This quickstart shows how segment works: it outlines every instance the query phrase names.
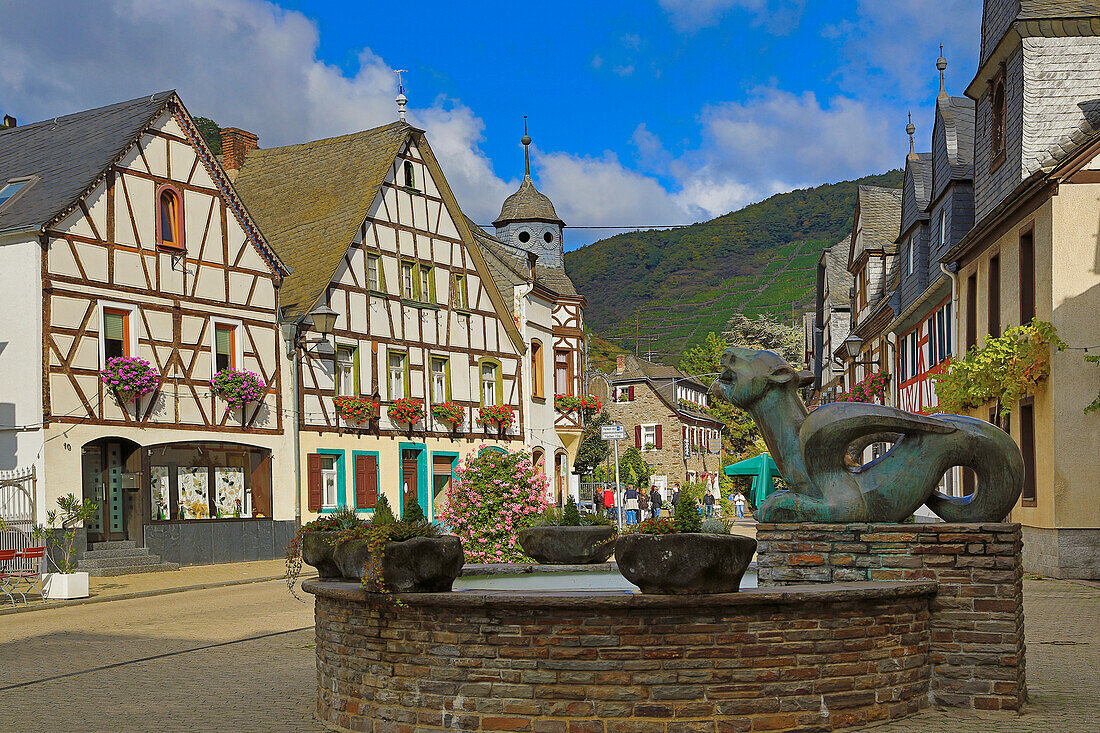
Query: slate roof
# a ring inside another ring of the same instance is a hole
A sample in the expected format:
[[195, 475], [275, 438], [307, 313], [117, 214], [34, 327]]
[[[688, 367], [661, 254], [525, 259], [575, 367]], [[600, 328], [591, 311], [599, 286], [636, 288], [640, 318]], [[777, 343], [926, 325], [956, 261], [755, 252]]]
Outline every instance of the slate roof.
[[[527, 260], [527, 251], [504, 243], [466, 217], [466, 221], [477, 241], [495, 278], [513, 285], [529, 282], [530, 270]], [[579, 296], [570, 278], [560, 268], [539, 265], [536, 260], [535, 277], [536, 282], [558, 295]]]
[[676, 396], [675, 387], [689, 384], [699, 390], [706, 391], [709, 386], [696, 379], [688, 376], [677, 368], [648, 361], [627, 353], [622, 374], [611, 374], [609, 381], [613, 384], [644, 381], [648, 382], [663, 401], [671, 408], [699, 420], [717, 421], [714, 417], [700, 410], [681, 406]]
[[365, 220], [381, 186], [389, 173], [394, 160], [413, 128], [401, 121], [368, 130], [307, 143], [252, 151], [233, 183], [256, 223], [292, 273], [284, 282], [280, 294], [281, 305], [292, 315], [301, 315], [311, 308], [330, 283], [358, 229]]
[[175, 96], [175, 91], [169, 90], [131, 100], [0, 131], [0, 187], [12, 178], [35, 176], [39, 179], [0, 212], [0, 231], [26, 227], [42, 227], [75, 204], [115, 160], [121, 157], [148, 124]]
[[850, 306], [851, 291], [854, 281], [854, 276], [847, 269], [848, 258], [851, 246], [851, 236], [849, 235], [838, 243], [826, 249], [822, 255], [825, 261], [825, 272], [829, 293], [830, 305], [834, 308]]
[[1016, 19], [1050, 19], [1086, 17], [1093, 17], [1100, 16], [1100, 10], [1097, 6], [1096, 0], [1020, 0], [1020, 9]]
[[931, 198], [932, 170], [932, 153], [919, 153], [915, 159], [907, 161], [907, 169], [911, 170], [915, 197], [919, 209], [922, 213], [927, 207]]
[[500, 214], [492, 224], [498, 227], [510, 222], [519, 221], [542, 221], [556, 223], [564, 226], [564, 222], [559, 218], [549, 198], [536, 189], [529, 174], [524, 177], [518, 190], [504, 200]]
[[870, 250], [895, 251], [894, 243], [900, 232], [902, 189], [895, 189], [860, 185], [858, 193], [859, 220], [862, 226], [862, 235], [858, 247], [854, 241], [851, 245], [848, 265], [849, 269], [863, 252]]
[[943, 120], [949, 159], [952, 171], [952, 180], [967, 180], [973, 177], [973, 158], [975, 111], [975, 101], [967, 97], [940, 97], [937, 102], [937, 112]]

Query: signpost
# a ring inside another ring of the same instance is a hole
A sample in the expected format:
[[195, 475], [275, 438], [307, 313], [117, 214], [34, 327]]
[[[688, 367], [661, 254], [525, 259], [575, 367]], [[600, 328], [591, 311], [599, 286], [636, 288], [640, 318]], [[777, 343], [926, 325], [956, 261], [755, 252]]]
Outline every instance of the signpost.
[[602, 425], [600, 431], [600, 436], [602, 440], [613, 442], [615, 469], [615, 483], [616, 519], [619, 530], [621, 530], [623, 522], [621, 487], [619, 481], [619, 468], [618, 441], [625, 439], [625, 427], [621, 424]]

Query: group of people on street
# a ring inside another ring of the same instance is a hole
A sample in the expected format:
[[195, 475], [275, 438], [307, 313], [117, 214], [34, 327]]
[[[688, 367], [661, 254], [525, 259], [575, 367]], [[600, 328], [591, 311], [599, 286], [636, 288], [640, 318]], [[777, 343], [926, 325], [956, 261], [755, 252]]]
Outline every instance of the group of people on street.
[[[663, 493], [655, 486], [650, 487], [649, 491], [640, 490], [630, 485], [622, 495], [623, 524], [632, 525], [650, 518], [661, 518], [662, 509], [666, 509]], [[616, 504], [615, 492], [609, 487], [594, 499], [597, 506], [602, 506], [610, 519], [618, 521], [619, 508]], [[704, 494], [700, 511], [707, 518], [715, 516], [716, 497], [712, 491], [707, 490]], [[669, 513], [673, 512], [681, 497], [681, 485], [677, 482], [673, 486], [667, 509]], [[746, 502], [744, 495], [737, 491], [733, 499], [738, 519], [743, 519]]]

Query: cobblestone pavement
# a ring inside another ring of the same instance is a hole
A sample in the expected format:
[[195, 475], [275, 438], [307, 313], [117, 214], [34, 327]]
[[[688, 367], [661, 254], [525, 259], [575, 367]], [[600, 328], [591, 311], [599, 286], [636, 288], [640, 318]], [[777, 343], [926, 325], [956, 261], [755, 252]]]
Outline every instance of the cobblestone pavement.
[[283, 582], [276, 581], [8, 615], [0, 620], [0, 729], [19, 733], [114, 732], [237, 731], [319, 731], [312, 719], [316, 680], [313, 654], [312, 597], [304, 603], [290, 597]]
[[929, 710], [904, 721], [864, 727], [858, 730], [877, 733], [1095, 733], [1100, 730], [1100, 589], [1091, 585], [1049, 580], [1026, 580], [1024, 588], [1025, 631], [1029, 701], [1022, 715], [1011, 713], [964, 714], [953, 710]]
[[[23, 733], [98, 732], [257, 731], [317, 733], [322, 728], [312, 720], [315, 686], [311, 597], [306, 604], [290, 598], [282, 582], [267, 582], [11, 615], [0, 619], [0, 729]], [[1100, 728], [1100, 588], [1060, 581], [1029, 580], [1024, 583], [1030, 702], [1024, 714], [962, 714], [956, 711], [930, 710], [906, 721], [862, 728], [872, 733], [1093, 733]]]

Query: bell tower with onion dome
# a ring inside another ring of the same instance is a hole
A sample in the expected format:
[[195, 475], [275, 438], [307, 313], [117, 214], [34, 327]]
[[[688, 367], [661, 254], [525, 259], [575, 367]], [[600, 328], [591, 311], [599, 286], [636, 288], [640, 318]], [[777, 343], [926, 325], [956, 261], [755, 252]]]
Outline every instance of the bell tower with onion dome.
[[537, 255], [539, 265], [564, 269], [563, 231], [565, 224], [558, 216], [550, 199], [535, 188], [530, 172], [529, 146], [532, 140], [527, 133], [526, 115], [524, 136], [520, 139], [524, 147], [525, 163], [525, 174], [519, 189], [504, 201], [500, 214], [493, 223], [496, 237], [506, 243], [514, 245]]

